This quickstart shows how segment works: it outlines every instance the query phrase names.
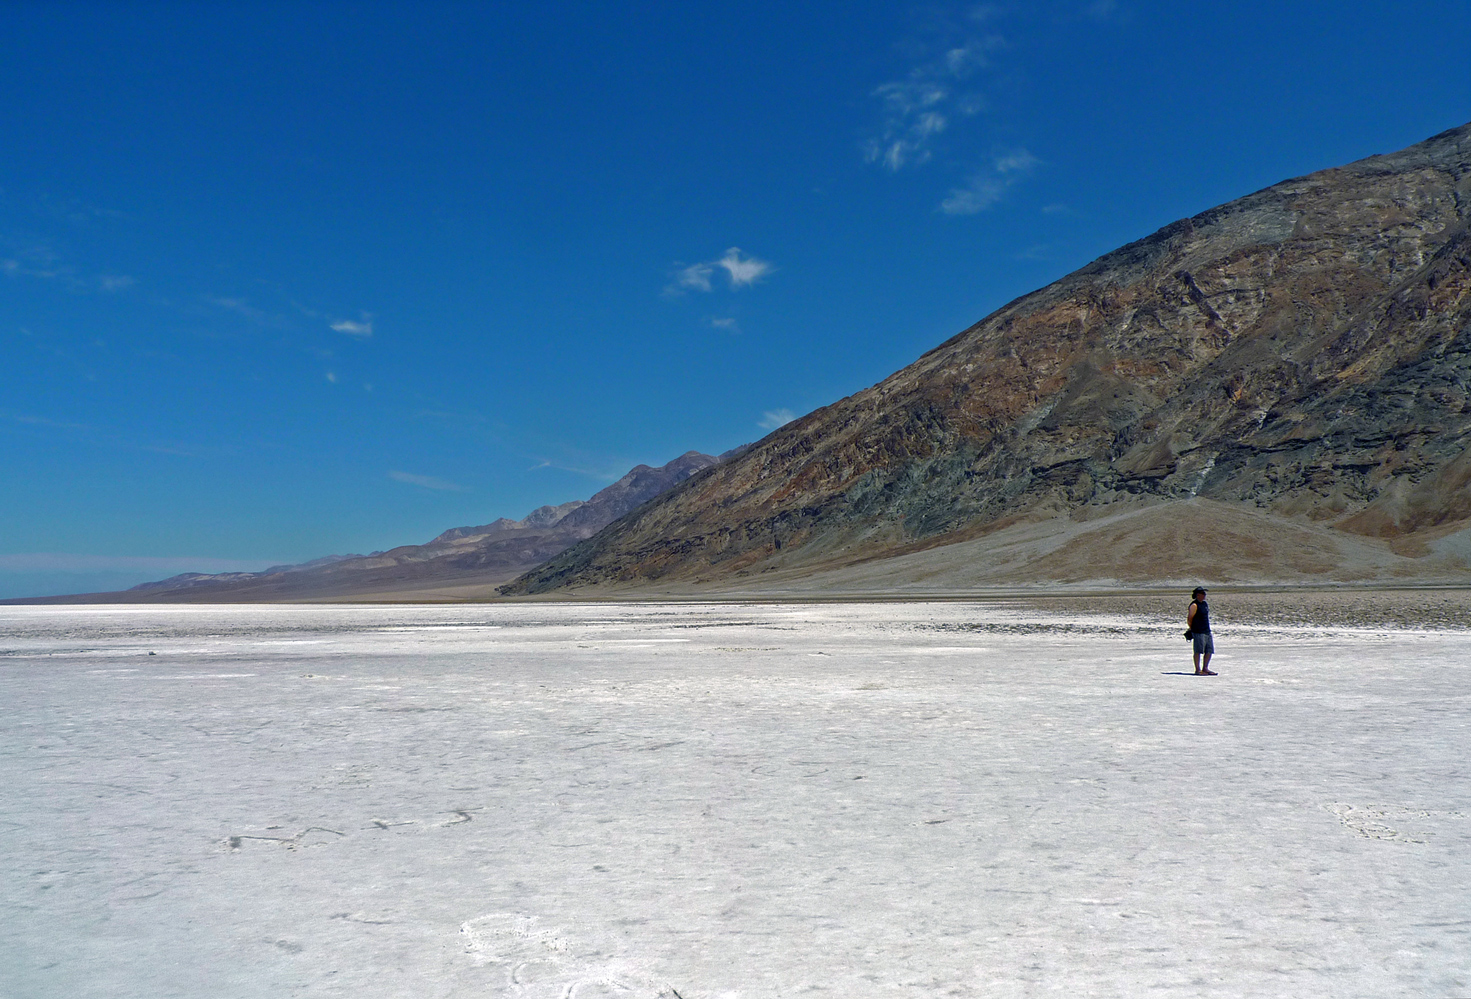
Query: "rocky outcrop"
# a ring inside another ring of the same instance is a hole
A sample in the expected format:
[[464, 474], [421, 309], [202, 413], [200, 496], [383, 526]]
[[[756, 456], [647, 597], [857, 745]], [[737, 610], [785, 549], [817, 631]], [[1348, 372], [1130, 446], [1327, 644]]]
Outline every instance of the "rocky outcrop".
[[999, 310], [876, 385], [795, 421], [502, 589], [507, 593], [540, 593], [567, 586], [729, 579], [792, 566], [831, 567], [971, 539], [1021, 520], [1060, 516], [1087, 517], [1128, 506], [1202, 497], [1364, 535], [1398, 539], [1429, 538], [1471, 518], [1471, 459], [1466, 456], [1471, 416], [1471, 128], [1468, 124], [1401, 151], [1288, 181], [1167, 227]]

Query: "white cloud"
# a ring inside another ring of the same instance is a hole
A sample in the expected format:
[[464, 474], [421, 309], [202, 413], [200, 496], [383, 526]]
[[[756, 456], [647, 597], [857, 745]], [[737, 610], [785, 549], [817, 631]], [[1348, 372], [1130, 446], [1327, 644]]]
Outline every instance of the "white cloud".
[[[882, 120], [878, 132], [863, 145], [865, 158], [896, 172], [908, 165], [921, 164], [931, 159], [933, 139], [947, 130], [956, 117], [967, 117], [978, 113], [986, 104], [981, 96], [962, 87], [965, 81], [990, 64], [990, 54], [1004, 43], [1000, 36], [952, 32], [949, 43], [940, 47], [938, 54], [912, 69], [906, 78], [880, 85], [870, 93], [880, 101]], [[972, 11], [971, 19], [978, 22], [990, 17], [994, 10], [982, 6]]]
[[999, 39], [989, 38], [967, 39], [964, 43], [947, 51], [943, 57], [946, 71], [955, 79], [964, 79], [976, 71], [990, 65], [989, 53], [997, 47]]
[[211, 296], [205, 296], [205, 300], [219, 307], [236, 313], [257, 323], [270, 324], [270, 317], [263, 311], [250, 305], [248, 301], [242, 298]]
[[388, 472], [388, 477], [396, 481], [414, 485], [431, 490], [464, 492], [468, 490], [464, 487], [449, 481], [435, 477], [418, 475], [396, 470]]
[[1009, 185], [1001, 179], [977, 176], [965, 188], [953, 189], [940, 205], [940, 209], [944, 214], [959, 215], [978, 214], [998, 202]]
[[329, 383], [336, 384], [338, 380], [337, 374], [333, 371], [328, 370], [325, 374], [325, 378]]
[[101, 275], [98, 279], [98, 283], [101, 290], [109, 292], [119, 291], [133, 285], [135, 281], [132, 277], [124, 275]]
[[731, 247], [721, 258], [681, 267], [675, 272], [673, 281], [663, 290], [666, 295], [677, 296], [689, 291], [710, 292], [714, 290], [713, 278], [717, 270], [724, 270], [731, 288], [737, 288], [752, 285], [776, 269], [771, 263], [754, 257], [742, 257], [739, 247]]
[[337, 332], [356, 337], [367, 338], [373, 335], [372, 315], [368, 313], [361, 313], [361, 321], [357, 322], [345, 319], [332, 322], [329, 327]]
[[892, 171], [897, 171], [907, 164], [925, 162], [931, 155], [927, 147], [929, 140], [945, 130], [949, 123], [947, 116], [935, 108], [951, 95], [947, 89], [924, 79], [913, 79], [881, 85], [872, 94], [881, 100], [885, 109], [885, 123], [880, 135], [866, 144], [866, 156], [869, 161], [878, 161]]
[[952, 215], [972, 215], [986, 210], [1002, 199], [1008, 190], [1033, 170], [1041, 161], [1026, 149], [1018, 149], [996, 156], [989, 169], [976, 174], [965, 187], [952, 189], [938, 207], [941, 212]]
[[739, 248], [732, 247], [726, 251], [725, 255], [716, 263], [727, 271], [732, 287], [748, 286], [755, 283], [773, 270], [771, 263], [752, 257], [742, 258]]
[[707, 292], [712, 291], [711, 278], [714, 271], [713, 265], [708, 263], [697, 263], [681, 269], [676, 275], [673, 288], [677, 290], [693, 290]]
[[789, 409], [783, 408], [765, 411], [762, 418], [757, 425], [768, 430], [774, 430], [796, 419], [796, 415]]
[[997, 173], [1002, 175], [1030, 171], [1040, 162], [1035, 156], [1025, 149], [1019, 149], [1000, 156], [995, 159], [994, 164]]
[[716, 317], [709, 320], [710, 325], [716, 329], [735, 333], [740, 331], [736, 319], [732, 317]]

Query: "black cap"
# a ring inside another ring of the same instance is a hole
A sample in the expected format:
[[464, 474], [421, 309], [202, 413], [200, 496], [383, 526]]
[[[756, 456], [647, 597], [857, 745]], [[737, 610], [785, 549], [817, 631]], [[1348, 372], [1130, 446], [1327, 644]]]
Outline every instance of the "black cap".
[[1208, 591], [1202, 587], [1196, 587], [1192, 592], [1192, 598], [1206, 593]]

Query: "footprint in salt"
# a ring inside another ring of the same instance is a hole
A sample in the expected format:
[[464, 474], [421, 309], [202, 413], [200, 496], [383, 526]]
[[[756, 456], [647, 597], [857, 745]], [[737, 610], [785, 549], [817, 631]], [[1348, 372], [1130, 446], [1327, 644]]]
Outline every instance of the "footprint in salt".
[[541, 929], [538, 917], [512, 913], [492, 913], [462, 923], [461, 930], [466, 952], [477, 965], [495, 965], [504, 973], [505, 994], [538, 999], [672, 999], [679, 994], [667, 985], [658, 985], [636, 968], [621, 961], [575, 955], [568, 937], [558, 928]]
[[1344, 827], [1363, 838], [1396, 843], [1426, 845], [1440, 832], [1449, 832], [1467, 816], [1462, 812], [1418, 808], [1399, 805], [1355, 805], [1344, 803], [1332, 803], [1324, 806], [1336, 815]]
[[[345, 838], [346, 834], [340, 831], [318, 826], [310, 826], [291, 836], [252, 834], [230, 835], [225, 842], [225, 848], [232, 852], [240, 851], [246, 845], [252, 843], [265, 843], [279, 846], [287, 850], [321, 847], [334, 842], [332, 837]], [[280, 827], [269, 827], [275, 829]]]
[[559, 981], [574, 969], [568, 967], [569, 942], [557, 931], [538, 928], [538, 917], [509, 913], [493, 913], [467, 921], [461, 925], [466, 951], [477, 965], [498, 965], [505, 971], [505, 984], [513, 995], [557, 995]]

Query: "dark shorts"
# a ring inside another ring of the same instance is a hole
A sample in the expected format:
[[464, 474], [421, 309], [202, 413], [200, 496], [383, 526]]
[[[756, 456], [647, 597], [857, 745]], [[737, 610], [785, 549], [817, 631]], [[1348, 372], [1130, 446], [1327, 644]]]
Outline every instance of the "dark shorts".
[[1209, 653], [1213, 655], [1214, 651], [1212, 635], [1208, 632], [1197, 632], [1193, 634], [1193, 645], [1195, 654]]

